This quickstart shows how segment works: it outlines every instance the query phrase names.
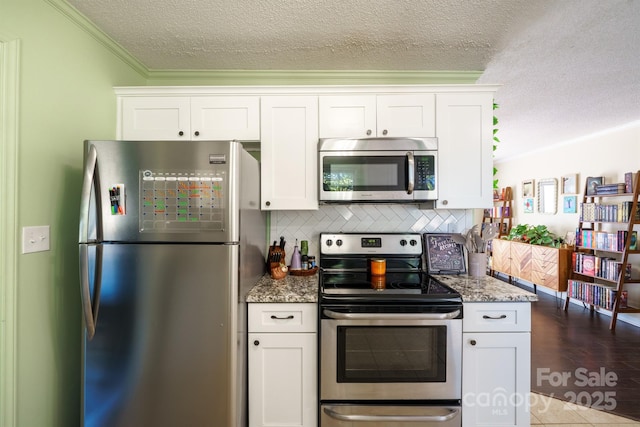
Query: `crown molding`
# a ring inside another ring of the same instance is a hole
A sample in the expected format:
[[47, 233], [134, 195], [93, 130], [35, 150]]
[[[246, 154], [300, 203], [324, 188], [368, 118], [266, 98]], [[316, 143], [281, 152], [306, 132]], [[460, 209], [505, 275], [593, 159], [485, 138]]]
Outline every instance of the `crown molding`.
[[45, 0], [62, 14], [75, 24], [77, 25], [124, 62], [144, 78], [148, 78], [149, 73], [149, 69], [132, 55], [125, 49], [76, 9], [64, 0]]
[[336, 85], [420, 84], [474, 84], [481, 75], [483, 71], [431, 71], [377, 70], [149, 70], [148, 77], [148, 85], [295, 85]]

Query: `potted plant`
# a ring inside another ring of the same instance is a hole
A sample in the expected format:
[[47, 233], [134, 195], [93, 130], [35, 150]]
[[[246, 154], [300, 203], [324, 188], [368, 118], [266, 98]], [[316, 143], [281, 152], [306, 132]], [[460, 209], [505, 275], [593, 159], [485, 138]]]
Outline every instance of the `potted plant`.
[[535, 245], [548, 246], [556, 248], [560, 247], [564, 240], [563, 238], [556, 235], [548, 230], [547, 226], [541, 225], [534, 226], [527, 224], [521, 224], [513, 227], [508, 235], [504, 237], [507, 240], [517, 241]]

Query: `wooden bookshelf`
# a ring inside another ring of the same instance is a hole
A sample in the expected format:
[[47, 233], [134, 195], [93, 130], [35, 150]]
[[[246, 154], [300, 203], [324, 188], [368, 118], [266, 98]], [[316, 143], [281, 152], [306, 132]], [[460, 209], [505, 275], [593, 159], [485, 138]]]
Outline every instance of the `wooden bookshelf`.
[[494, 204], [493, 208], [485, 209], [483, 217], [483, 224], [488, 223], [495, 223], [499, 224], [499, 233], [498, 238], [503, 236], [509, 234], [512, 226], [512, 220], [513, 216], [512, 203], [513, 196], [511, 187], [505, 187], [500, 192], [498, 198], [494, 198], [493, 202]]
[[580, 217], [576, 234], [576, 249], [572, 257], [572, 273], [568, 285], [567, 295], [564, 306], [565, 311], [572, 297], [590, 306], [591, 311], [597, 307], [611, 311], [610, 329], [615, 330], [618, 313], [640, 313], [640, 308], [629, 306], [624, 295], [629, 287], [640, 284], [637, 268], [640, 263], [640, 253], [637, 242], [640, 227], [640, 173], [636, 173], [633, 182], [633, 193], [626, 192], [610, 194], [587, 194], [587, 185], [580, 208]]

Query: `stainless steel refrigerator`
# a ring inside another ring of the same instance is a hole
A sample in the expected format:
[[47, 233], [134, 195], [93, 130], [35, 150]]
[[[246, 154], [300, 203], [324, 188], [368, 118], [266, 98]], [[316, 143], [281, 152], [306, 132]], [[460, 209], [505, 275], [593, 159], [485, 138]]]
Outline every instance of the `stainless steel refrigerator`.
[[191, 141], [85, 141], [79, 244], [82, 305], [84, 315], [81, 425], [85, 427], [166, 426], [246, 426], [246, 310], [243, 296], [264, 271], [266, 240], [265, 216], [259, 210], [259, 163], [237, 142]]

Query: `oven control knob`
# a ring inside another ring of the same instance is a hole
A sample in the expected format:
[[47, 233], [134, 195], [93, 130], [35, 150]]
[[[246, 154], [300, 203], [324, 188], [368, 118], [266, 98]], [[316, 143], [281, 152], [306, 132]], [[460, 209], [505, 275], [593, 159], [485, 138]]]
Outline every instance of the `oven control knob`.
[[403, 238], [400, 242], [400, 245], [404, 247], [405, 246], [407, 245], [407, 241], [404, 239]]
[[412, 246], [416, 246], [417, 245], [417, 241], [415, 239], [411, 239], [410, 241], [410, 245]]
[[340, 239], [339, 239], [336, 241], [336, 245], [340, 247], [341, 245], [342, 247], [343, 241]]
[[329, 239], [326, 241], [326, 245], [330, 247], [331, 245], [332, 247], [333, 241], [330, 239]]

